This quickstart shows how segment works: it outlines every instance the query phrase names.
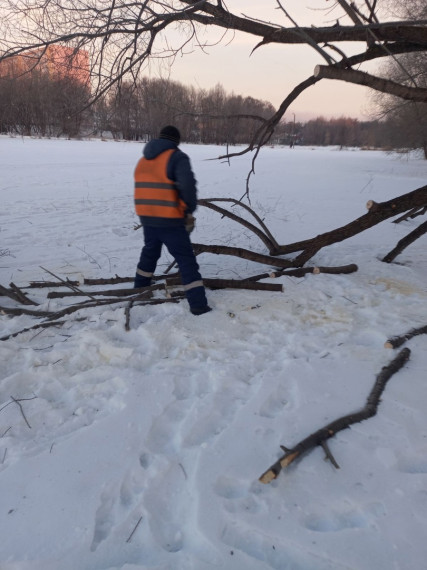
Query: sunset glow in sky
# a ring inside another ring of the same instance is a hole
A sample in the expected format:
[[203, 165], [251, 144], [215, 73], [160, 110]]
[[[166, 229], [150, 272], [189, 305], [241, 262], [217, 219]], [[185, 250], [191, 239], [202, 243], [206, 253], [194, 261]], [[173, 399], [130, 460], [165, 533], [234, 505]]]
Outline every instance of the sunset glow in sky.
[[[313, 74], [315, 66], [324, 63], [323, 58], [310, 46], [269, 45], [263, 46], [250, 54], [260, 39], [243, 33], [225, 33], [220, 29], [208, 29], [199, 36], [199, 42], [210, 42], [210, 46], [202, 48], [188, 44], [184, 56], [176, 58], [172, 66], [160, 73], [169, 75], [171, 79], [199, 88], [208, 89], [219, 83], [229, 92], [269, 101], [277, 108], [292, 89]], [[318, 116], [333, 117], [344, 116], [367, 119], [370, 108], [369, 89], [341, 82], [323, 80], [303, 93], [285, 115], [289, 119], [295, 113], [299, 121]], [[332, 8], [333, 3], [326, 0], [288, 0], [283, 3], [290, 16], [301, 26], [332, 26], [339, 17], [342, 24], [350, 24], [339, 7]], [[292, 23], [279, 8], [275, 0], [229, 0], [226, 5], [235, 15], [243, 15], [292, 28]], [[344, 45], [340, 46], [348, 56], [365, 50], [363, 44]]]

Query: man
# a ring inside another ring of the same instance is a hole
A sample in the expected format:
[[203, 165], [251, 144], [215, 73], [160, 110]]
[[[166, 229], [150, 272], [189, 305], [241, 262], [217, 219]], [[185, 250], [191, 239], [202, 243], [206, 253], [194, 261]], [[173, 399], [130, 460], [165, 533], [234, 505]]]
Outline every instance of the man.
[[200, 315], [211, 311], [206, 298], [205, 290], [190, 240], [189, 233], [194, 225], [192, 215], [197, 206], [197, 188], [189, 157], [178, 148], [180, 141], [180, 132], [176, 127], [168, 125], [162, 129], [158, 138], [147, 143], [144, 148], [142, 157], [137, 164], [134, 175], [135, 183], [135, 208], [143, 227], [145, 244], [142, 250], [135, 277], [134, 288], [150, 286], [152, 278], [164, 244], [178, 264], [185, 293], [192, 314]]

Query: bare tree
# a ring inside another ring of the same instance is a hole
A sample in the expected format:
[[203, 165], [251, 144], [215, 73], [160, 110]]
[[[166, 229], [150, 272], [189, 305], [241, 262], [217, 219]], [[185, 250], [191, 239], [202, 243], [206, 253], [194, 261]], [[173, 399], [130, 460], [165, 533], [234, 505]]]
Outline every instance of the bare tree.
[[[381, 116], [386, 117], [395, 128], [392, 130], [393, 146], [409, 149], [422, 148], [427, 160], [427, 102], [417, 102], [399, 99], [398, 97], [388, 94], [377, 94], [373, 97], [374, 103], [379, 110]], [[384, 76], [393, 81], [412, 86], [427, 88], [427, 52], [418, 52], [400, 55], [389, 59], [382, 64], [381, 71]], [[427, 19], [427, 5], [422, 0], [408, 0], [403, 3], [389, 0], [390, 10], [408, 19]]]
[[[137, 75], [148, 61], [157, 58], [174, 58], [190, 43], [203, 47], [205, 43], [199, 35], [199, 29], [209, 27], [248, 33], [254, 37], [254, 49], [259, 49], [268, 44], [303, 44], [316, 51], [322, 64], [285, 98], [277, 111], [256, 130], [249, 150], [267, 142], [290, 104], [306, 89], [323, 79], [338, 80], [362, 85], [412, 101], [427, 101], [427, 88], [397, 82], [373, 75], [360, 69], [361, 64], [381, 58], [427, 51], [427, 20], [402, 18], [396, 21], [383, 20], [379, 8], [382, 3], [370, 0], [353, 3], [342, 0], [336, 0], [335, 4], [339, 11], [336, 23], [319, 27], [300, 27], [286, 10], [281, 0], [270, 1], [278, 10], [279, 22], [260, 21], [247, 16], [234, 14], [222, 0], [155, 0], [136, 3], [125, 0], [118, 0], [114, 2], [81, 0], [6, 0], [0, 32], [0, 57], [4, 61], [32, 49], [42, 49], [52, 44], [58, 43], [89, 51], [92, 63], [93, 98], [99, 98], [113, 84]], [[350, 44], [360, 45], [361, 52], [348, 57], [341, 46]], [[325, 1], [324, 8], [330, 8], [332, 3]]]
[[24, 135], [58, 136], [63, 135], [71, 137], [78, 135], [81, 127], [84, 115], [82, 110], [88, 97], [88, 87], [70, 78], [53, 78], [44, 73], [40, 69], [36, 68], [30, 72], [17, 77], [5, 78], [0, 78], [0, 132], [18, 133]]
[[[278, 109], [267, 118], [260, 120], [246, 149], [226, 154], [228, 158], [255, 150], [254, 162], [262, 146], [269, 142], [288, 108], [306, 89], [323, 80], [342, 81], [366, 86], [376, 91], [397, 97], [401, 100], [425, 104], [427, 100], [427, 88], [414, 81], [401, 80], [397, 78], [390, 79], [363, 69], [364, 64], [386, 58], [396, 58], [405, 54], [427, 54], [427, 20], [404, 15], [395, 20], [387, 18], [382, 10], [388, 0], [363, 0], [351, 3], [347, 0], [324, 0], [324, 9], [334, 8], [335, 23], [331, 26], [329, 13], [325, 12], [326, 25], [301, 27], [286, 9], [284, 0], [263, 0], [277, 10], [277, 22], [265, 21], [232, 12], [233, 0], [148, 0], [136, 3], [128, 0], [5, 0], [0, 29], [0, 65], [30, 50], [38, 50], [41, 54], [53, 44], [61, 44], [89, 52], [91, 58], [92, 100], [100, 99], [112, 85], [136, 78], [147, 63], [156, 59], [174, 58], [183, 53], [188, 45], [203, 47], [207, 44], [200, 31], [211, 28], [238, 33], [243, 32], [254, 38], [254, 50], [269, 44], [302, 45], [317, 53], [320, 62], [311, 73], [284, 98]], [[392, 202], [408, 208], [427, 206], [427, 187], [422, 187]], [[294, 261], [300, 266], [311, 257], [317, 246], [308, 241], [282, 248], [281, 253], [304, 250]], [[390, 217], [388, 202], [379, 206], [381, 215], [370, 215], [369, 224]], [[341, 229], [329, 233], [323, 242], [327, 245], [331, 242], [332, 236], [348, 234]], [[349, 45], [361, 50], [357, 53], [346, 54]], [[350, 228], [350, 233], [362, 226], [359, 222]]]

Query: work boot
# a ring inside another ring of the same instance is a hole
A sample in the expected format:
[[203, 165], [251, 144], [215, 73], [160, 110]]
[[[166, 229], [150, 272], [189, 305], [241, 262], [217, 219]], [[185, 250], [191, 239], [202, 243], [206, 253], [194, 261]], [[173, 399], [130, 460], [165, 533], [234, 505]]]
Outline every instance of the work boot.
[[212, 308], [208, 306], [204, 306], [206, 307], [195, 307], [190, 309], [191, 313], [196, 316], [204, 314], [208, 312], [212, 311]]

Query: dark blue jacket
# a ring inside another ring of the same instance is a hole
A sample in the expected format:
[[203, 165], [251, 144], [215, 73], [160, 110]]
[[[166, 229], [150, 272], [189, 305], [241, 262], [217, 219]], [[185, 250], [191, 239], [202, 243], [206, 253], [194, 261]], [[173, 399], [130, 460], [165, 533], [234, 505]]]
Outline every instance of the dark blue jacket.
[[[180, 197], [184, 201], [188, 208], [188, 212], [192, 213], [196, 210], [197, 204], [197, 182], [193, 173], [188, 155], [181, 151], [175, 143], [167, 139], [153, 139], [146, 144], [143, 150], [144, 159], [151, 160], [155, 158], [164, 151], [172, 149], [176, 149], [169, 160], [167, 168], [167, 177], [174, 181]], [[181, 226], [185, 224], [185, 219], [175, 219], [144, 217], [140, 217], [141, 223], [145, 226], [167, 227], [176, 226]]]

